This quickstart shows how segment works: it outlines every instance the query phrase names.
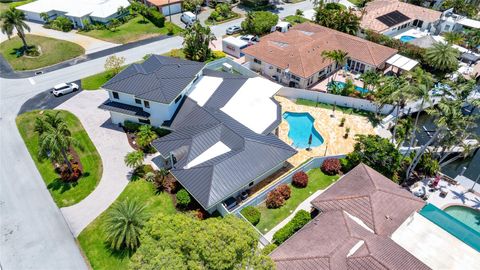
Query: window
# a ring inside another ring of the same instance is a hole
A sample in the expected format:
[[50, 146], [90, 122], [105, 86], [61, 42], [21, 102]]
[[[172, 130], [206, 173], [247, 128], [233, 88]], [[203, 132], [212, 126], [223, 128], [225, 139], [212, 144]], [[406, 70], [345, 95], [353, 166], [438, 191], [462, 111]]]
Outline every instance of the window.
[[255, 58], [254, 59], [254, 63], [260, 64], [263, 63], [259, 60]]
[[146, 124], [150, 124], [150, 120], [148, 119], [143, 119], [139, 118], [138, 121], [141, 123]]
[[118, 92], [112, 92], [113, 98], [115, 99], [119, 99], [119, 95]]
[[281, 69], [277, 68], [276, 72], [277, 70], [277, 73], [281, 73]]
[[291, 77], [293, 80], [300, 81], [300, 78], [292, 74]]
[[179, 102], [182, 98], [184, 96], [181, 95], [177, 97], [174, 102], [175, 102], [175, 104]]
[[141, 104], [141, 100], [139, 99], [135, 99], [135, 103], [137, 104]]
[[450, 25], [446, 25], [444, 31], [449, 31], [450, 29]]
[[249, 185], [249, 187], [253, 186], [254, 182], [250, 182]]
[[144, 99], [144, 104], [145, 108], [150, 108], [149, 102], [145, 100]]

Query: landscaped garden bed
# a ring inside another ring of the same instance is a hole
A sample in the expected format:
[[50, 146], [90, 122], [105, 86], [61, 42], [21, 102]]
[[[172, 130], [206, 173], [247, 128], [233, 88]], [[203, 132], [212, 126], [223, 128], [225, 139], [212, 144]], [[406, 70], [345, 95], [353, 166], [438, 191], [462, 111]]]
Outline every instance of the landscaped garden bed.
[[[92, 142], [77, 117], [69, 112], [57, 110], [47, 110], [39, 111], [37, 110], [19, 115], [16, 120], [17, 126], [21, 135], [34, 162], [54, 200], [59, 207], [69, 206], [79, 202], [90, 194], [94, 190], [101, 178], [103, 169], [101, 158]], [[61, 157], [55, 163], [46, 157], [41, 158], [39, 154], [39, 133], [36, 129], [36, 118], [42, 119], [47, 114], [53, 115], [57, 112], [59, 112], [58, 116], [64, 120], [72, 137], [78, 144], [70, 146], [67, 152], [73, 172], [69, 173]], [[66, 176], [62, 177], [62, 170]]]
[[79, 45], [72, 42], [34, 35], [26, 34], [26, 42], [30, 46], [30, 51], [34, 51], [36, 53], [30, 55], [26, 54], [24, 56], [21, 52], [23, 45], [21, 39], [17, 36], [0, 43], [0, 52], [6, 60], [7, 60], [14, 70], [31, 70], [53, 65], [79, 56], [84, 54], [85, 52], [84, 48]]
[[209, 17], [205, 22], [206, 25], [212, 25], [224, 23], [241, 17], [241, 15], [233, 11], [232, 10], [231, 5], [227, 3], [221, 3], [217, 4], [214, 11], [213, 10], [211, 14]]

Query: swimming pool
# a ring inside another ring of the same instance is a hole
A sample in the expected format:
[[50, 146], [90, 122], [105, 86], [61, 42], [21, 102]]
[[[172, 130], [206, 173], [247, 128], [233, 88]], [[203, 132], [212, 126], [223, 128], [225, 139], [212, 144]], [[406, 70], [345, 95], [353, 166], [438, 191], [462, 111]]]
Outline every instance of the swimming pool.
[[444, 209], [444, 211], [450, 215], [463, 223], [478, 232], [480, 232], [480, 211], [472, 208], [461, 206], [450, 206]]
[[400, 39], [400, 41], [405, 43], [412, 40], [416, 39], [416, 37], [407, 35], [403, 36], [401, 36]]
[[[288, 136], [293, 142], [293, 147], [300, 148], [304, 149], [310, 147], [316, 147], [321, 145], [324, 141], [323, 137], [320, 134], [314, 127], [314, 123], [315, 119], [308, 113], [286, 112], [283, 114], [283, 118], [287, 121], [289, 125], [289, 129]], [[312, 140], [309, 146], [309, 139], [311, 134], [312, 136]]]
[[[363, 94], [365, 94], [369, 92], [369, 90], [358, 86], [355, 86], [355, 90]], [[341, 89], [343, 89], [346, 85], [346, 83], [345, 82], [337, 81], [332, 82], [339, 87]]]

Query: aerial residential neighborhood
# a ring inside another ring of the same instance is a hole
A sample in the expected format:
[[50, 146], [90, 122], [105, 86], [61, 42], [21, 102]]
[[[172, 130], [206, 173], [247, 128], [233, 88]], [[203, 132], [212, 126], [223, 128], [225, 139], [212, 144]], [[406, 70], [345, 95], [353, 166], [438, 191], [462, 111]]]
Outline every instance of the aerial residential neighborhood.
[[438, 269], [479, 269], [480, 255], [480, 1], [474, 0], [135, 0], [0, 0], [0, 270], [244, 269], [386, 269], [397, 270]]

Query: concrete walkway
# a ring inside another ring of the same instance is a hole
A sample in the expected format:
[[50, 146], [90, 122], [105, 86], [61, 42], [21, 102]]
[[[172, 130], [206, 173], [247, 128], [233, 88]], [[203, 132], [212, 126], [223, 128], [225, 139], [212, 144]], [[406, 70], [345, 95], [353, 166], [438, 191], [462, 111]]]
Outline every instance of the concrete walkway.
[[96, 91], [83, 91], [78, 94], [61, 105], [56, 109], [62, 109], [70, 111], [78, 117], [97, 149], [101, 157], [103, 165], [103, 172], [101, 181], [92, 193], [79, 203], [72, 206], [60, 208], [74, 236], [78, 236], [83, 229], [112, 204], [124, 189], [128, 183], [129, 174], [131, 170], [124, 163], [124, 156], [132, 150], [127, 140], [125, 133], [119, 128], [110, 122], [110, 113], [96, 108], [109, 97], [105, 91], [100, 90]]
[[[73, 42], [81, 46], [85, 49], [85, 54], [88, 54], [114, 47], [121, 45], [113, 43], [104, 41], [83, 35], [77, 33], [75, 29], [69, 32], [65, 32], [49, 29], [44, 28], [42, 24], [30, 22], [27, 22], [31, 29], [31, 30], [28, 34], [38, 35]], [[6, 35], [0, 32], [0, 43], [8, 39]]]

